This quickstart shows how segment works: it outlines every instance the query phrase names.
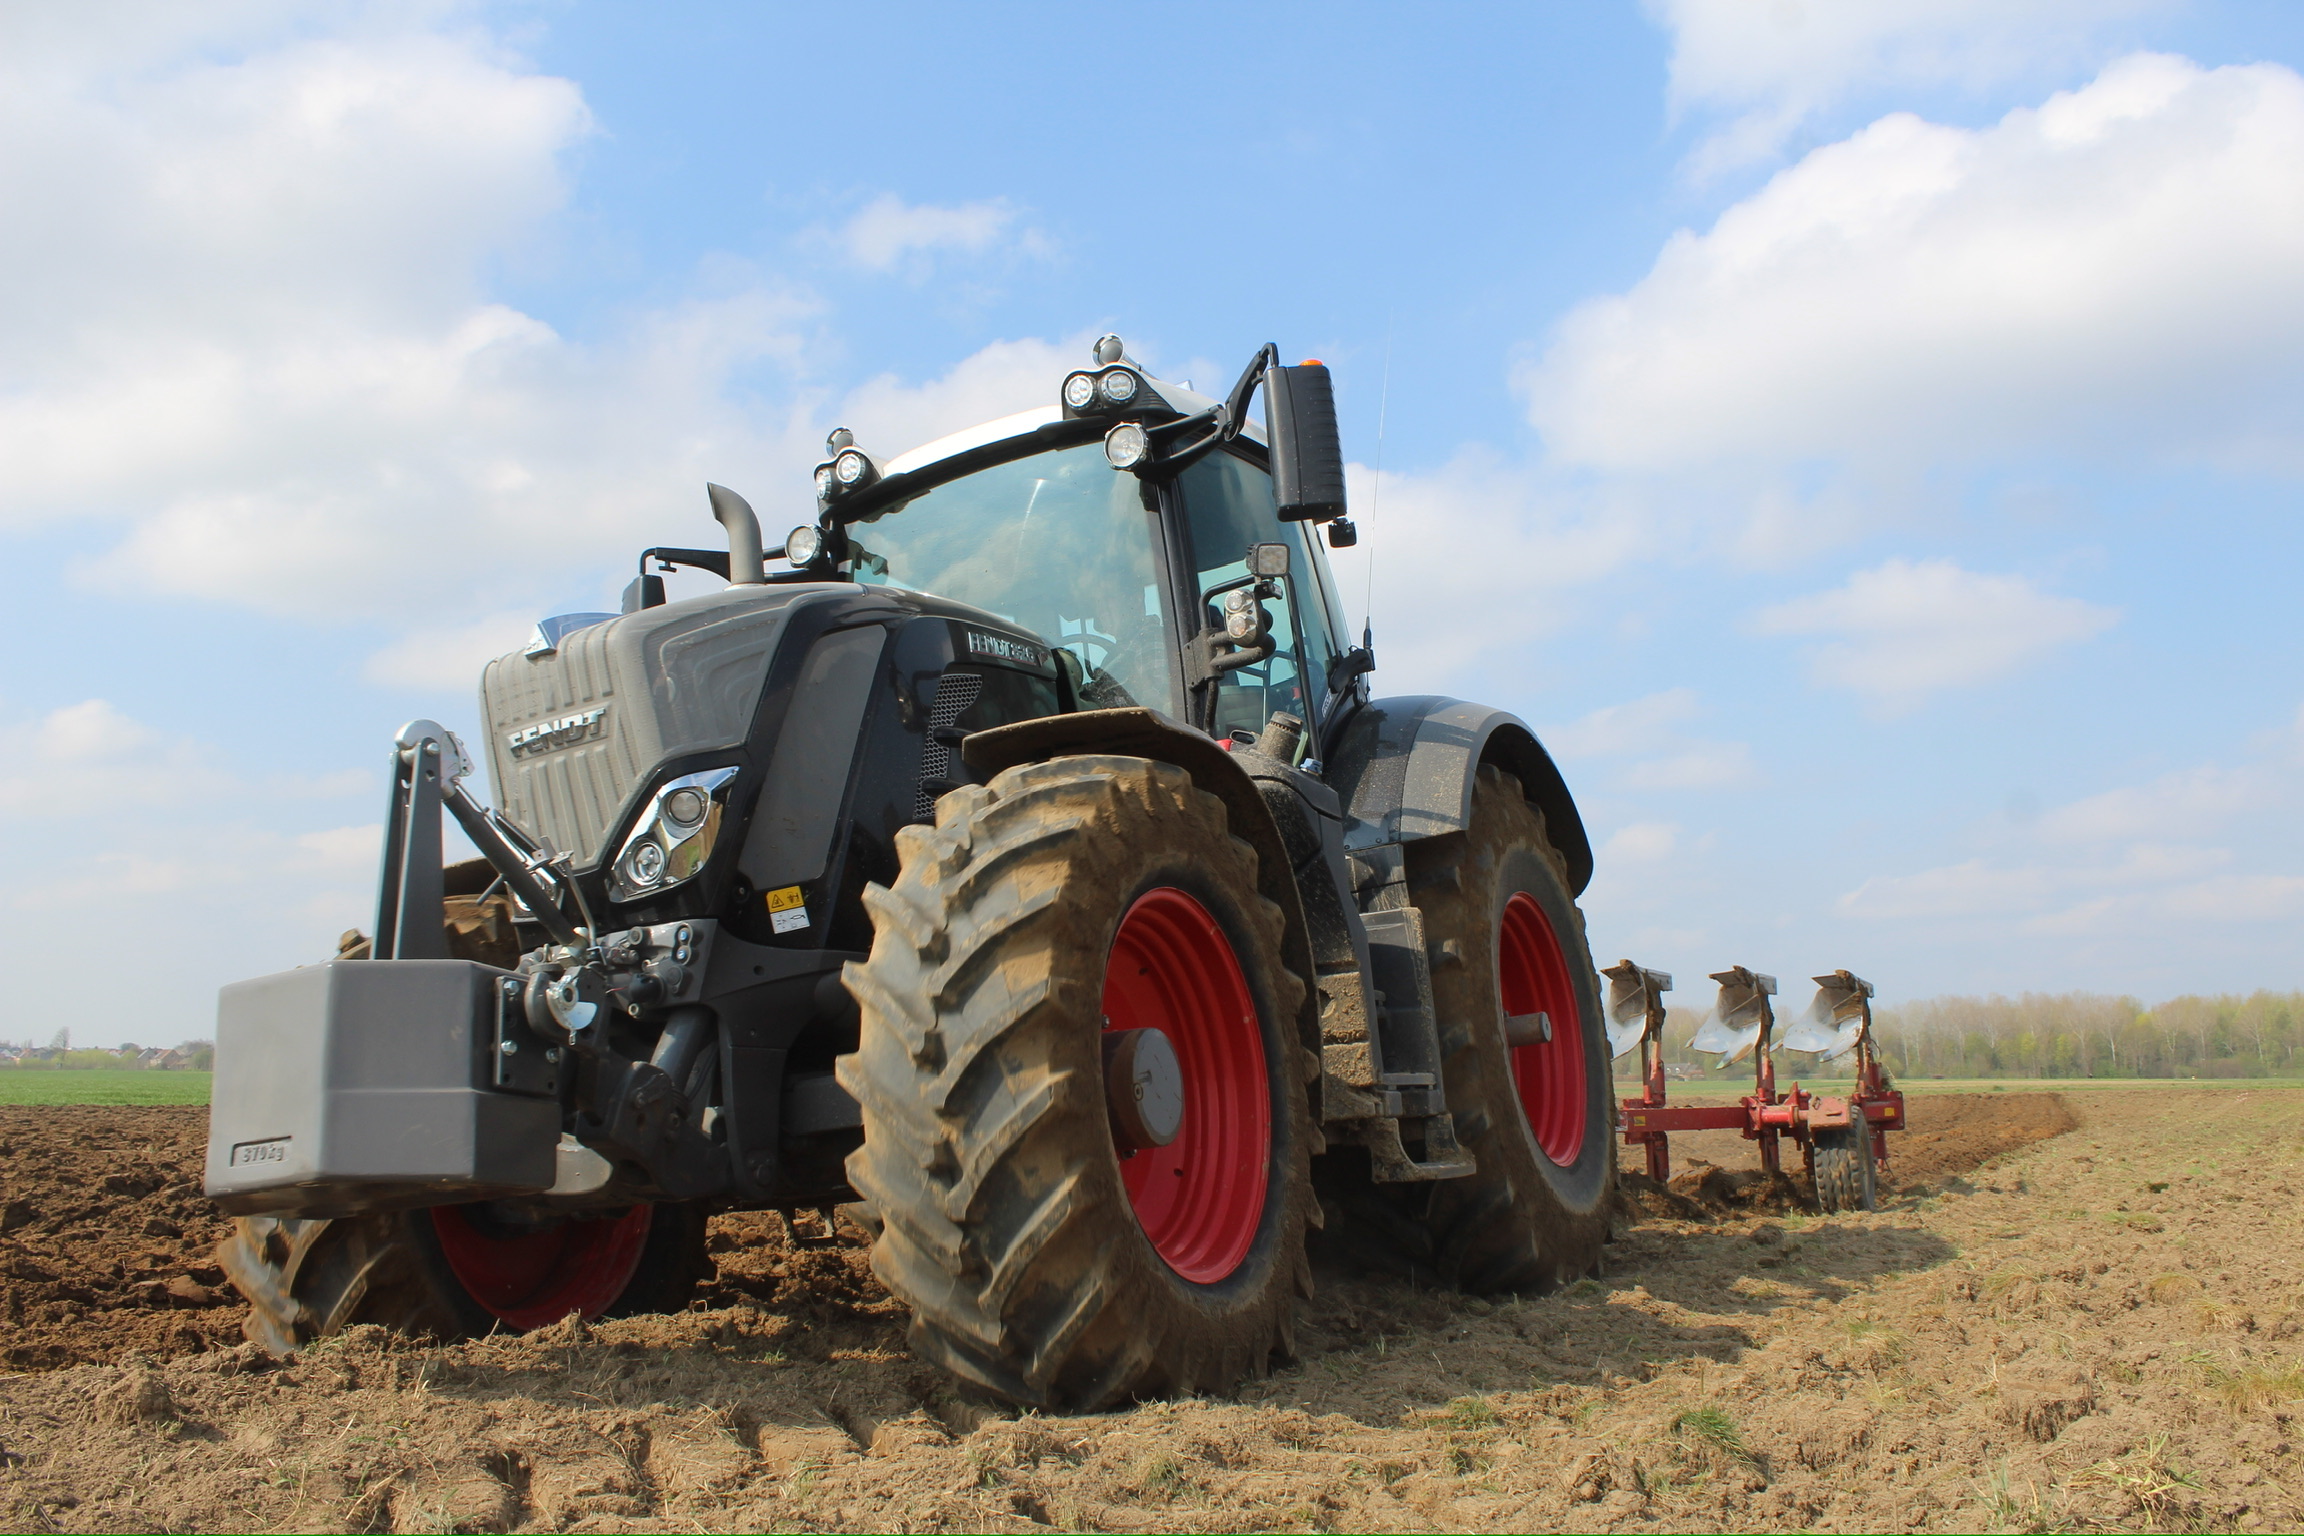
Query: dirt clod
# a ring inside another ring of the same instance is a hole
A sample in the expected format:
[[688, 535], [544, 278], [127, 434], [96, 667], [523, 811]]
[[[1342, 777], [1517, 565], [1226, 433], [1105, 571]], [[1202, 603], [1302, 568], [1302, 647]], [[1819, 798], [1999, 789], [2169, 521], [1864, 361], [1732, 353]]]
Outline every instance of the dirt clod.
[[98, 1420], [118, 1424], [151, 1424], [175, 1418], [176, 1408], [165, 1377], [148, 1363], [138, 1362], [121, 1370], [113, 1384], [98, 1394], [93, 1403]]

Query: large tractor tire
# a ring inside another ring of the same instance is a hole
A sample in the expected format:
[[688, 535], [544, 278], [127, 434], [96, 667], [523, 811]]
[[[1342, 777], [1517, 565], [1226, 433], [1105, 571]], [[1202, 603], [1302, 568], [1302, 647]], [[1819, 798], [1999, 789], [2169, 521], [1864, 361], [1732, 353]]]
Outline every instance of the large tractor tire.
[[[1258, 893], [1256, 854], [1230, 832], [1222, 804], [1174, 766], [1130, 756], [1073, 756], [1018, 767], [942, 797], [934, 823], [899, 833], [900, 874], [865, 894], [876, 932], [869, 958], [845, 972], [862, 1011], [859, 1049], [838, 1061], [838, 1079], [860, 1102], [866, 1139], [847, 1167], [879, 1234], [871, 1255], [876, 1274], [912, 1310], [911, 1347], [969, 1381], [1024, 1404], [1085, 1410], [1129, 1398], [1225, 1391], [1292, 1352], [1295, 1304], [1311, 1292], [1304, 1231], [1313, 1214], [1307, 1174], [1314, 1137], [1306, 1091], [1318, 1061], [1295, 1036], [1304, 983], [1281, 961], [1283, 914]], [[1139, 1031], [1159, 1031], [1181, 1099], [1173, 1141], [1131, 1148], [1126, 1097], [1108, 1094], [1106, 1056]]]
[[252, 1307], [244, 1330], [250, 1339], [278, 1357], [360, 1322], [443, 1339], [538, 1328], [573, 1313], [586, 1317], [680, 1311], [712, 1267], [705, 1255], [705, 1211], [694, 1204], [642, 1204], [611, 1216], [517, 1229], [495, 1219], [486, 1205], [451, 1206], [346, 1219], [241, 1218], [218, 1249], [218, 1260]]
[[1826, 1213], [1875, 1210], [1876, 1206], [1876, 1174], [1872, 1134], [1869, 1126], [1861, 1123], [1845, 1127], [1831, 1127], [1818, 1131], [1815, 1138], [1814, 1179], [1819, 1206]]
[[[1473, 1176], [1423, 1186], [1419, 1263], [1445, 1281], [1475, 1292], [1540, 1292], [1598, 1271], [1616, 1188], [1612, 1068], [1597, 981], [1564, 864], [1517, 780], [1491, 765], [1480, 768], [1466, 831], [1408, 845], [1408, 876], [1431, 953], [1445, 1086], [1458, 1140], [1477, 1160]], [[1550, 1038], [1512, 1048], [1504, 1018], [1542, 1012], [1550, 1018]]]

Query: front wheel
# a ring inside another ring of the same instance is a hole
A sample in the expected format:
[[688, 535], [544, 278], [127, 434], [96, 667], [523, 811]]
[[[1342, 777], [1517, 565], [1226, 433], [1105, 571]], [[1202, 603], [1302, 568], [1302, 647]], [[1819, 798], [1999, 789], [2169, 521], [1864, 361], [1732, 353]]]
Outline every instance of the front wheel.
[[847, 1169], [881, 1231], [871, 1255], [876, 1274], [912, 1311], [911, 1346], [966, 1379], [1022, 1403], [1087, 1410], [1126, 1398], [1224, 1391], [1292, 1350], [1295, 1300], [1310, 1289], [1304, 1248], [1312, 1129], [1305, 1084], [1318, 1062], [1295, 1038], [1304, 982], [1281, 962], [1282, 913], [1258, 892], [1256, 854], [1230, 832], [1222, 804], [1173, 765], [1124, 756], [1072, 756], [1016, 768], [942, 798], [934, 825], [899, 833], [900, 872], [892, 886], [866, 891], [876, 931], [870, 957], [845, 973], [862, 1012], [858, 1050], [838, 1061], [839, 1080], [860, 1102], [866, 1139]]
[[252, 1306], [245, 1330], [250, 1339], [278, 1357], [360, 1322], [445, 1339], [538, 1328], [572, 1314], [587, 1318], [681, 1310], [712, 1266], [705, 1254], [705, 1212], [696, 1204], [645, 1204], [595, 1217], [536, 1224], [480, 1203], [338, 1219], [242, 1217], [218, 1249], [219, 1263]]

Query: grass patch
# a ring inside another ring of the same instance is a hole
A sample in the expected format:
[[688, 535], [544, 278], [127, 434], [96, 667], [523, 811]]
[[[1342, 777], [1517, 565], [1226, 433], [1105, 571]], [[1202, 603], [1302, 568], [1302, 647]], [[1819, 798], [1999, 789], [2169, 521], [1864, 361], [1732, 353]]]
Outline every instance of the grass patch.
[[2304, 1397], [2304, 1360], [2247, 1366], [2237, 1371], [2229, 1371], [2216, 1364], [2204, 1364], [2202, 1368], [2208, 1384], [2235, 1415], [2276, 1403], [2287, 1403]]
[[2200, 1491], [2201, 1485], [2197, 1476], [2170, 1463], [2166, 1456], [2168, 1437], [2161, 1434], [2144, 1447], [2082, 1469], [2069, 1480], [2076, 1485], [2095, 1483], [2117, 1489], [2128, 1497], [2137, 1510], [2155, 1523], [2166, 1523], [2175, 1512], [2175, 1504], [2183, 1495]]
[[1683, 1410], [1674, 1416], [1670, 1428], [1674, 1434], [1734, 1461], [1748, 1463], [1754, 1459], [1733, 1417], [1717, 1404], [1707, 1404]]
[[1133, 1470], [1132, 1481], [1139, 1491], [1147, 1495], [1173, 1499], [1188, 1490], [1190, 1485], [1182, 1462], [1175, 1456], [1165, 1453], [1155, 1453], [1141, 1460]]
[[206, 1105], [210, 1102], [211, 1072], [122, 1069], [57, 1070], [0, 1068], [0, 1105]]
[[1487, 1397], [1465, 1396], [1454, 1400], [1449, 1406], [1446, 1416], [1451, 1425], [1464, 1429], [1488, 1429], [1497, 1427], [1501, 1421]]

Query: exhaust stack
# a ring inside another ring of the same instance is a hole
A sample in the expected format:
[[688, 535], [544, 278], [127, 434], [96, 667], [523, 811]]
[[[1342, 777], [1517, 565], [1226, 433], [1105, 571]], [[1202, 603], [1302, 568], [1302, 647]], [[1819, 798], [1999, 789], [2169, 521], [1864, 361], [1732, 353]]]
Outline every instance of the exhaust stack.
[[707, 488], [713, 515], [727, 531], [729, 550], [729, 580], [732, 585], [765, 585], [764, 556], [759, 522], [753, 510], [741, 495], [717, 483], [708, 483]]

